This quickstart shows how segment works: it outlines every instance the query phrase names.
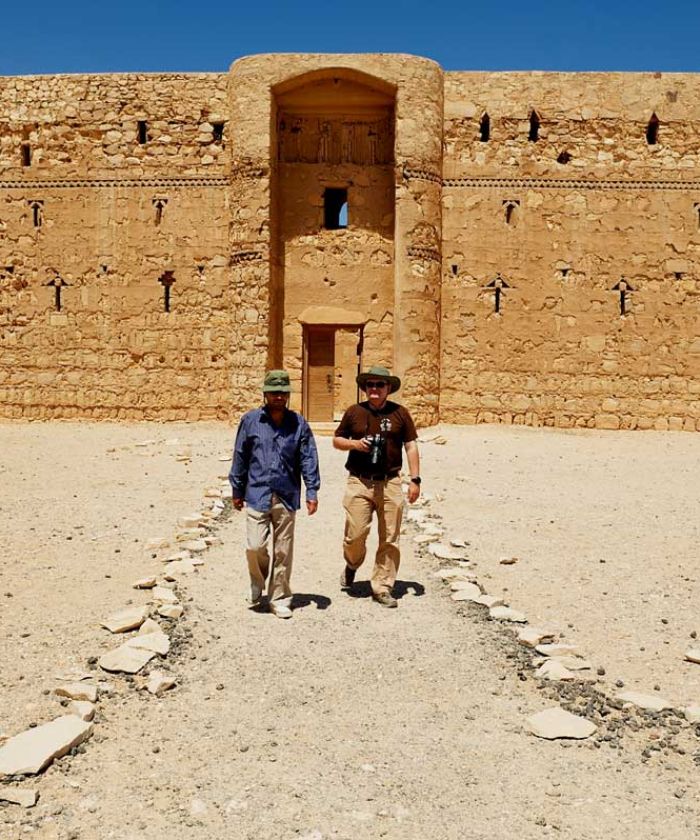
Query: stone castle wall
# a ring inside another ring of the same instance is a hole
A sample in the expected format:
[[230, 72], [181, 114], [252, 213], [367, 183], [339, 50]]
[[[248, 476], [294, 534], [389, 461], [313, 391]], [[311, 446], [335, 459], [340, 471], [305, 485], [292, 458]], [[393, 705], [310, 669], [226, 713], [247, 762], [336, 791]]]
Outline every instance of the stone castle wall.
[[[233, 297], [229, 279], [226, 131], [217, 141], [214, 125], [226, 123], [226, 75], [167, 76], [41, 77], [0, 80], [0, 411], [1, 417], [202, 418], [226, 417], [230, 414]], [[170, 271], [170, 312], [165, 312], [163, 276]], [[56, 308], [56, 285], [60, 284], [61, 309]], [[146, 136], [139, 138], [139, 121]]]
[[[301, 313], [314, 305], [365, 313], [366, 361], [391, 363], [407, 382], [402, 396], [421, 422], [496, 422], [615, 428], [700, 429], [700, 78], [673, 74], [444, 73], [432, 62], [407, 56], [302, 56], [244, 58], [226, 73], [0, 78], [0, 417], [229, 418], [252, 405], [265, 366], [284, 363], [302, 378]], [[394, 98], [392, 125], [380, 114], [333, 121], [302, 110], [280, 128], [276, 108], [295, 81], [334, 71], [354, 84], [375, 83]], [[351, 225], [344, 231], [319, 230], [321, 187], [348, 182]]]
[[[665, 74], [459, 74], [447, 74], [444, 136], [442, 338], [441, 418], [459, 422], [497, 422], [617, 428], [700, 429], [700, 78]], [[529, 139], [533, 109], [539, 121], [538, 139]], [[500, 313], [495, 313], [495, 279], [501, 276]], [[489, 117], [489, 140], [480, 137], [484, 113]], [[659, 121], [656, 137], [646, 137], [654, 114]], [[625, 294], [625, 315], [621, 315], [621, 277]]]

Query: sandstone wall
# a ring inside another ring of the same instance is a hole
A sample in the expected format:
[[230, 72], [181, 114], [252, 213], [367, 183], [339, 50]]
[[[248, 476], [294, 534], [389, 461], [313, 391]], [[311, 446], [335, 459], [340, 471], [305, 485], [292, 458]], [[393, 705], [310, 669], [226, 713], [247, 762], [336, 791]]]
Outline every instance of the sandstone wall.
[[[208, 418], [229, 416], [231, 403], [232, 312], [236, 305], [229, 285], [226, 96], [226, 75], [133, 75], [6, 78], [0, 80], [0, 417]], [[170, 312], [165, 311], [165, 288], [158, 280], [171, 271]], [[56, 283], [61, 284], [60, 312], [56, 305]]]
[[[391, 366], [393, 361], [394, 263], [394, 175], [392, 166], [373, 167], [369, 173], [357, 166], [347, 165], [324, 166], [284, 164], [280, 167], [279, 188], [282, 207], [281, 227], [284, 255], [284, 286], [283, 365], [293, 374], [298, 394], [301, 390], [302, 328], [299, 317], [308, 307], [330, 305], [347, 311], [360, 310], [366, 319], [363, 330], [365, 359]], [[320, 217], [323, 211], [322, 185], [329, 180], [333, 183], [349, 183], [350, 227], [339, 230], [323, 230]]]
[[[598, 427], [700, 429], [700, 154], [700, 78], [669, 74], [483, 74], [447, 73], [444, 137], [441, 419], [456, 422], [496, 422]], [[539, 121], [538, 140], [529, 140], [532, 110]], [[481, 140], [483, 114], [489, 115], [489, 141]], [[647, 136], [653, 115], [658, 119], [656, 138]], [[501, 285], [499, 314], [495, 312], [496, 285]], [[620, 278], [625, 294], [625, 315], [621, 314]]]
[[[301, 384], [301, 313], [313, 305], [364, 317], [364, 361], [389, 363], [407, 383], [400, 395], [420, 421], [497, 422], [599, 427], [700, 429], [700, 78], [687, 74], [446, 73], [427, 59], [396, 55], [267, 55], [242, 59], [226, 73], [0, 78], [0, 417], [229, 418], [252, 405], [265, 368], [285, 364]], [[351, 222], [347, 230], [323, 230], [319, 220], [324, 185], [348, 184]], [[316, 113], [303, 98], [284, 99], [295, 86], [333, 78], [333, 73], [375, 94], [350, 93], [337, 102], [327, 84]], [[351, 328], [339, 343], [347, 364], [355, 334]], [[288, 107], [290, 119], [280, 134], [277, 99]]]

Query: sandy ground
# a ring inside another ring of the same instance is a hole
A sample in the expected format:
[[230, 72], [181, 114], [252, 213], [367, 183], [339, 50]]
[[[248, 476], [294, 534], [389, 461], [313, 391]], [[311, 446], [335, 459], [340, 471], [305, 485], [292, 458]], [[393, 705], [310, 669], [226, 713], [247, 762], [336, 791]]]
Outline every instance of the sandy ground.
[[[432, 487], [446, 497], [439, 507], [448, 526], [446, 535], [459, 534], [471, 542], [469, 555], [480, 578], [493, 594], [501, 595], [528, 615], [530, 623], [554, 625], [591, 660], [604, 667], [611, 684], [620, 678], [627, 688], [653, 692], [655, 685], [662, 696], [677, 705], [700, 702], [700, 666], [683, 661], [686, 649], [700, 646], [690, 635], [700, 631], [700, 476], [700, 436], [686, 433], [656, 433], [564, 432], [524, 428], [445, 426], [440, 430], [448, 442], [443, 446], [424, 446], [425, 471]], [[516, 565], [500, 565], [501, 558], [517, 556]]]
[[[0, 805], [0, 838], [152, 840], [195, 838], [436, 838], [696, 838], [700, 821], [696, 733], [677, 721], [642, 720], [612, 711], [624, 732], [575, 743], [539, 741], [523, 730], [525, 716], [558, 702], [557, 689], [538, 684], [507, 628], [485, 619], [482, 609], [450, 602], [447, 588], [432, 575], [440, 565], [405, 536], [398, 611], [375, 606], [362, 583], [353, 598], [338, 591], [344, 458], [320, 438], [323, 482], [319, 515], [297, 520], [296, 615], [288, 623], [245, 607], [247, 585], [242, 556], [243, 516], [235, 513], [217, 531], [224, 543], [209, 550], [202, 570], [181, 582], [186, 613], [173, 630], [174, 650], [163, 664], [177, 676], [178, 687], [158, 700], [119, 676], [107, 679], [92, 740], [24, 786], [37, 786], [42, 798], [32, 810]], [[422, 446], [425, 488], [441, 497], [429, 509], [442, 517], [447, 536], [464, 536], [479, 580], [532, 619], [556, 625], [606, 672], [596, 687], [612, 695], [616, 678], [680, 702], [700, 699], [699, 668], [681, 660], [694, 625], [697, 585], [691, 552], [697, 543], [699, 486], [692, 471], [700, 453], [700, 438], [685, 434], [565, 433], [548, 430], [442, 427], [448, 444]], [[129, 584], [163, 566], [143, 548], [150, 536], [173, 536], [177, 518], [199, 508], [204, 487], [218, 484], [233, 432], [222, 425], [0, 424], [0, 537], [5, 556], [0, 568], [0, 732], [10, 735], [62, 712], [52, 691], [58, 674], [115, 645], [99, 619], [129, 603], [148, 600]], [[172, 438], [192, 446], [191, 464], [177, 462]], [[652, 740], [660, 746], [647, 762], [643, 752]], [[519, 563], [501, 567], [499, 557], [515, 555]]]

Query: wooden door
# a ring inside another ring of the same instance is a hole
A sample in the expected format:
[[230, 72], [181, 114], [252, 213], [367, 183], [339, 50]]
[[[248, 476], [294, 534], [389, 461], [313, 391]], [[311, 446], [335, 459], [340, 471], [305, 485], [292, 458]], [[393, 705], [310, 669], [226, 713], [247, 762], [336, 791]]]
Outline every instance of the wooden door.
[[362, 340], [362, 330], [358, 326], [347, 327], [339, 326], [335, 333], [335, 383], [334, 420], [339, 421], [348, 407], [358, 401], [358, 387], [355, 379], [360, 371]]
[[306, 335], [306, 402], [305, 411], [307, 419], [311, 422], [329, 422], [333, 420], [334, 406], [335, 328], [327, 328], [308, 327]]

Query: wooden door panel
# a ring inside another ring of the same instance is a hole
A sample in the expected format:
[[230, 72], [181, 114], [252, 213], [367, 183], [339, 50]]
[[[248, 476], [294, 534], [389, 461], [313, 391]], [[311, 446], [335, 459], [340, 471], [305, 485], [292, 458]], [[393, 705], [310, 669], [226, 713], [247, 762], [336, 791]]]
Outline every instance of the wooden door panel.
[[335, 343], [334, 330], [330, 329], [320, 330], [309, 329], [307, 336], [307, 393], [308, 397], [307, 420], [314, 422], [330, 422], [333, 418]]
[[359, 371], [360, 359], [359, 352], [361, 341], [361, 333], [358, 327], [339, 327], [335, 334], [335, 383], [334, 420], [340, 420], [345, 410], [358, 401], [358, 387], [356, 383], [356, 378]]

